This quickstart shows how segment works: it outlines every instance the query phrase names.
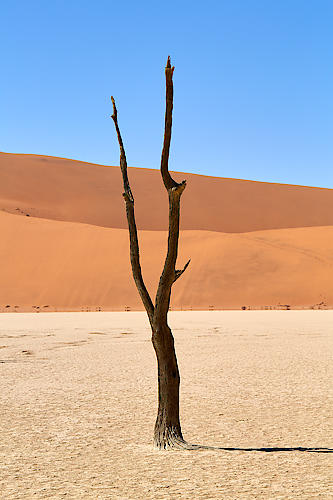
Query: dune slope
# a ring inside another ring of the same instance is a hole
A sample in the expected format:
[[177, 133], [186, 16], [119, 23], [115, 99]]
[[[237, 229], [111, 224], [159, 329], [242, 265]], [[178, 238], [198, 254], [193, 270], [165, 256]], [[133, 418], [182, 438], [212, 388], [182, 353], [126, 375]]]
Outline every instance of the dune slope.
[[[7, 311], [102, 309], [106, 310], [143, 309], [132, 279], [129, 260], [129, 244], [119, 167], [109, 167], [59, 158], [0, 153], [0, 227], [2, 237], [0, 243], [0, 310]], [[188, 186], [182, 200], [180, 252], [178, 263], [179, 268], [191, 257], [191, 266], [174, 286], [171, 306], [175, 309], [216, 309], [249, 307], [256, 308], [288, 306], [306, 308], [320, 304], [325, 307], [333, 305], [333, 190], [176, 173], [176, 180], [188, 179]], [[136, 214], [141, 244], [141, 257], [147, 286], [154, 296], [166, 251], [168, 216], [167, 196], [158, 171], [130, 167], [129, 174], [136, 202]]]
[[[287, 303], [293, 307], [310, 307], [321, 302], [333, 305], [333, 226], [327, 227], [288, 229], [231, 234], [203, 231], [182, 231], [180, 241], [179, 267], [188, 259], [192, 259], [190, 267], [174, 286], [172, 298], [172, 308], [214, 309], [271, 306]], [[0, 231], [5, 237], [0, 240], [1, 283], [0, 292], [0, 303], [2, 311], [7, 310], [34, 310], [32, 306], [39, 306], [41, 310], [79, 310], [88, 307], [92, 310], [100, 307], [104, 310], [123, 310], [127, 306], [133, 309], [143, 309], [131, 276], [129, 260], [128, 235], [126, 230], [34, 218], [28, 218], [0, 212]], [[140, 238], [143, 270], [148, 288], [154, 293], [166, 248], [167, 233], [163, 231], [140, 231]]]
[[[86, 223], [106, 227], [127, 229], [122, 196], [121, 176], [118, 167], [108, 167], [59, 158], [31, 155], [20, 155], [0, 153], [0, 210], [18, 214], [50, 219]], [[333, 190], [326, 189], [220, 178], [176, 172], [175, 178], [180, 181], [187, 178], [188, 186], [183, 196], [181, 225], [182, 229], [193, 230], [204, 230], [235, 233], [294, 227], [326, 226], [333, 225]], [[167, 196], [157, 170], [130, 168], [129, 175], [136, 202], [136, 212], [138, 228], [146, 230], [167, 230]]]

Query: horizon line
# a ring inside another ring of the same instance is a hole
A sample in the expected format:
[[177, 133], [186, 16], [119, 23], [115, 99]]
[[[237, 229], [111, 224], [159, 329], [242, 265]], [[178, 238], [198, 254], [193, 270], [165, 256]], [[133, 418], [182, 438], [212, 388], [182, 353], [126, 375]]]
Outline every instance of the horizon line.
[[[211, 175], [189, 172], [174, 170], [169, 171], [178, 174], [188, 174], [196, 176], [213, 178], [214, 179], [223, 179], [257, 183], [266, 184], [272, 184], [284, 186], [289, 186], [307, 188], [327, 190], [332, 191], [333, 188], [318, 186], [299, 184], [293, 184], [285, 182], [274, 182], [240, 178], [232, 177], [215, 176]], [[41, 154], [31, 153], [15, 153], [4, 151], [0, 151], [0, 154], [4, 154], [20, 156], [31, 156], [49, 158], [57, 159], [61, 160], [72, 161], [89, 165], [97, 166], [107, 168], [109, 167], [114, 168], [120, 168], [120, 165], [109, 165], [97, 163], [93, 163], [88, 161], [75, 159], [76, 158], [70, 158], [63, 156], [58, 156]], [[159, 168], [142, 167], [132, 166], [128, 166], [128, 168], [133, 169], [143, 169], [153, 171], [159, 171]]]

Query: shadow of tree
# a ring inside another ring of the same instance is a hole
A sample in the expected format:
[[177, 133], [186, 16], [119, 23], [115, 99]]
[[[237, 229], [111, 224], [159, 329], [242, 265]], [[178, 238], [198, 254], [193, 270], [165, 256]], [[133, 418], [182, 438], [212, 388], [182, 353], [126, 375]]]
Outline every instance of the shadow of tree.
[[273, 447], [251, 448], [225, 447], [218, 447], [201, 445], [191, 444], [185, 442], [178, 447], [183, 448], [190, 450], [210, 450], [232, 451], [255, 452], [263, 452], [267, 453], [280, 452], [297, 452], [320, 453], [333, 453], [333, 449], [325, 447]]
[[314, 447], [310, 448], [306, 447], [278, 447], [248, 448], [219, 447], [215, 449], [227, 451], [242, 451], [249, 452], [253, 451], [270, 453], [273, 452], [291, 452], [296, 451], [301, 452], [324, 453], [332, 453], [333, 449], [329, 448], [321, 447]]

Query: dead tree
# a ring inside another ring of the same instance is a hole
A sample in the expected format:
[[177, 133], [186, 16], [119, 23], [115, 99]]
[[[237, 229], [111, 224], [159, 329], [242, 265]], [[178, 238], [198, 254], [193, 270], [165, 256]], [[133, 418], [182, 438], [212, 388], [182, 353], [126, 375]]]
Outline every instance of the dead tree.
[[179, 235], [180, 205], [181, 196], [186, 186], [186, 181], [178, 183], [171, 177], [168, 167], [172, 125], [173, 97], [173, 77], [174, 67], [171, 67], [170, 57], [168, 57], [165, 73], [166, 81], [166, 105], [164, 139], [160, 169], [163, 182], [168, 193], [169, 203], [169, 220], [168, 247], [164, 267], [159, 282], [154, 305], [143, 280], [140, 263], [138, 237], [134, 209], [134, 198], [130, 187], [127, 170], [127, 161], [121, 135], [118, 124], [117, 111], [114, 99], [111, 97], [113, 108], [112, 118], [114, 122], [120, 149], [120, 166], [122, 174], [124, 190], [123, 196], [125, 201], [130, 240], [130, 256], [133, 278], [148, 316], [152, 332], [152, 342], [156, 353], [158, 368], [158, 412], [154, 432], [154, 443], [157, 448], [162, 449], [173, 447], [192, 449], [197, 447], [185, 442], [182, 435], [179, 414], [179, 395], [180, 377], [174, 345], [174, 339], [167, 320], [167, 316], [170, 304], [171, 290], [174, 283], [184, 272], [188, 266], [189, 260], [181, 271], [176, 269]]

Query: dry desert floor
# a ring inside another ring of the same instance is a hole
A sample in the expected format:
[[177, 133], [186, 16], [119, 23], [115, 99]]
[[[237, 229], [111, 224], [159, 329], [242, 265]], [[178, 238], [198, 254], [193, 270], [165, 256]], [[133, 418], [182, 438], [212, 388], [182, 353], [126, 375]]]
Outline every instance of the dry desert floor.
[[153, 449], [151, 443], [156, 410], [156, 364], [145, 313], [78, 313], [4, 314], [0, 315], [1, 425], [0, 456], [0, 499], [179, 499], [292, 499], [333, 498], [332, 475], [332, 348], [333, 311], [306, 311], [174, 312], [170, 314], [182, 379], [181, 390], [181, 412], [183, 432], [189, 442], [221, 447], [217, 450], [160, 452]]

